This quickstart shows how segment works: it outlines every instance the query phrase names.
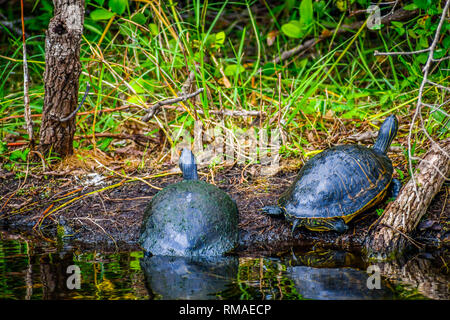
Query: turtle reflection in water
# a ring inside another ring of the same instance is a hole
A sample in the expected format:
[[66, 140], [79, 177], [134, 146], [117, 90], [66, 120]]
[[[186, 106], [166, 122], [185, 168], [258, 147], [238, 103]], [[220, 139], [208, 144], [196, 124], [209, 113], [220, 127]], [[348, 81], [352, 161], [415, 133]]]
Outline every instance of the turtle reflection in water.
[[223, 191], [211, 184], [198, 180], [197, 167], [194, 156], [189, 149], [183, 149], [179, 162], [184, 181], [170, 185], [157, 193], [153, 198], [145, 212], [143, 222], [141, 227], [140, 244], [147, 253], [154, 255], [181, 256], [220, 256], [234, 248], [238, 241], [238, 210], [235, 202]]
[[323, 299], [327, 300], [336, 299], [340, 300], [345, 299], [393, 299], [394, 294], [387, 282], [380, 278], [380, 286], [374, 289], [368, 286], [370, 274], [366, 271], [366, 265], [355, 255], [349, 252], [329, 250], [318, 250], [309, 252], [302, 254], [296, 254], [292, 259], [282, 259], [287, 266], [286, 271], [287, 275], [293, 280], [297, 292], [307, 299]]
[[205, 257], [198, 257], [146, 256], [140, 262], [146, 281], [147, 288], [152, 299], [173, 300], [179, 299], [184, 300], [200, 300], [221, 299], [222, 293], [226, 291], [231, 283], [235, 282], [237, 277], [239, 262], [238, 257], [227, 256]]
[[398, 122], [396, 116], [392, 115], [385, 120], [380, 128], [377, 140], [372, 148], [356, 145], [342, 145], [333, 147], [320, 153], [308, 161], [301, 169], [296, 180], [292, 185], [280, 198], [277, 206], [268, 206], [261, 209], [264, 213], [274, 216], [283, 216], [293, 224], [292, 231], [300, 225], [314, 231], [333, 231], [344, 232], [348, 229], [347, 223], [360, 213], [380, 202], [388, 194], [395, 198], [398, 194], [401, 187], [400, 181], [392, 178], [393, 170], [392, 163], [386, 153], [397, 132]]

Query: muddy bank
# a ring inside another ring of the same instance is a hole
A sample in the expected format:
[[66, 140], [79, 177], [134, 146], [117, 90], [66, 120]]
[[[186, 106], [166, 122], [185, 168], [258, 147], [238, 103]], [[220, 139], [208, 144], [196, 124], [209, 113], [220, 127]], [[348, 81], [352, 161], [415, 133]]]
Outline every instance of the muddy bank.
[[[95, 174], [80, 177], [72, 176], [51, 177], [47, 179], [38, 176], [16, 179], [3, 173], [4, 178], [0, 179], [0, 193], [1, 201], [0, 228], [12, 232], [24, 232], [38, 235], [50, 241], [64, 240], [83, 247], [101, 248], [136, 248], [143, 213], [148, 203], [159, 189], [182, 179], [178, 173], [156, 178], [129, 182]], [[299, 228], [291, 235], [291, 226], [282, 219], [277, 219], [260, 214], [259, 209], [265, 205], [274, 204], [279, 196], [295, 178], [297, 169], [287, 168], [270, 177], [258, 175], [258, 166], [248, 167], [235, 166], [218, 171], [213, 174], [206, 169], [201, 170], [200, 179], [213, 183], [226, 192], [237, 202], [240, 215], [240, 244], [236, 252], [246, 252], [272, 253], [287, 250], [293, 246], [320, 246], [347, 249], [356, 249], [360, 247], [369, 227], [378, 217], [376, 209], [384, 208], [384, 204], [355, 218], [350, 224], [350, 228], [344, 235], [333, 232], [314, 232]], [[449, 223], [448, 186], [444, 185], [433, 201], [413, 238], [430, 249], [448, 248], [450, 241]]]

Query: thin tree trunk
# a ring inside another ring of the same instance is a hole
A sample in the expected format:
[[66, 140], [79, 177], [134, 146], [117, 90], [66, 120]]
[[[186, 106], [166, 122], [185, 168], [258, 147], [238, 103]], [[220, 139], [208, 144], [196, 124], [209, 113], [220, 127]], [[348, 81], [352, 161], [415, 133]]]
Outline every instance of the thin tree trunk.
[[46, 36], [46, 66], [44, 74], [45, 92], [42, 120], [40, 131], [40, 149], [46, 155], [50, 150], [63, 157], [73, 153], [73, 138], [75, 131], [75, 116], [65, 121], [59, 120], [71, 114], [77, 106], [80, 72], [81, 74], [80, 49], [84, 18], [84, 0], [53, 0], [54, 6], [54, 16], [50, 21]]
[[440, 148], [434, 144], [417, 166], [416, 178], [418, 192], [414, 191], [413, 181], [411, 180], [403, 187], [397, 199], [389, 204], [382, 216], [371, 230], [366, 238], [365, 246], [369, 257], [383, 260], [395, 257], [401, 255], [409, 243], [418, 245], [408, 236], [416, 227], [425, 213], [431, 201], [442, 186], [444, 181], [450, 174], [450, 160], [448, 155], [450, 152], [450, 139], [448, 138], [440, 142]]

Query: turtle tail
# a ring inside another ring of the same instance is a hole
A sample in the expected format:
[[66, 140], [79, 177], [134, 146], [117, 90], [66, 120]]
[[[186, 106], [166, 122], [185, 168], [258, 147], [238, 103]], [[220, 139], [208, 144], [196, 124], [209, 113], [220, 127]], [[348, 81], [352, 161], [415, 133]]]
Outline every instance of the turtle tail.
[[385, 154], [395, 136], [396, 136], [398, 128], [398, 121], [395, 115], [390, 115], [392, 116], [387, 117], [381, 126], [378, 135], [378, 137], [373, 147], [376, 150]]
[[197, 166], [196, 163], [195, 158], [191, 150], [186, 148], [183, 148], [179, 161], [179, 166], [182, 172], [184, 181], [185, 180], [198, 180]]

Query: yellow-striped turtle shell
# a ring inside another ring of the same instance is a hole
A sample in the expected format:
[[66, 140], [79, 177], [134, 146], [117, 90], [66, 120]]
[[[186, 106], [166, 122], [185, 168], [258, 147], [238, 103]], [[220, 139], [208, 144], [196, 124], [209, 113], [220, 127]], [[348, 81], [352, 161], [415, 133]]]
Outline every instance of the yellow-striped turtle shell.
[[301, 169], [296, 179], [289, 189], [279, 198], [277, 207], [265, 207], [262, 211], [274, 215], [284, 214], [287, 220], [293, 223], [294, 227], [303, 225], [311, 230], [320, 231], [333, 230], [343, 232], [348, 228], [346, 224], [356, 215], [373, 206], [383, 199], [390, 190], [393, 172], [392, 162], [386, 154], [387, 150], [397, 131], [398, 123], [396, 117], [392, 115], [386, 119], [380, 129], [378, 138], [373, 148], [369, 148], [359, 145], [339, 145], [326, 150], [318, 154], [308, 161]]

